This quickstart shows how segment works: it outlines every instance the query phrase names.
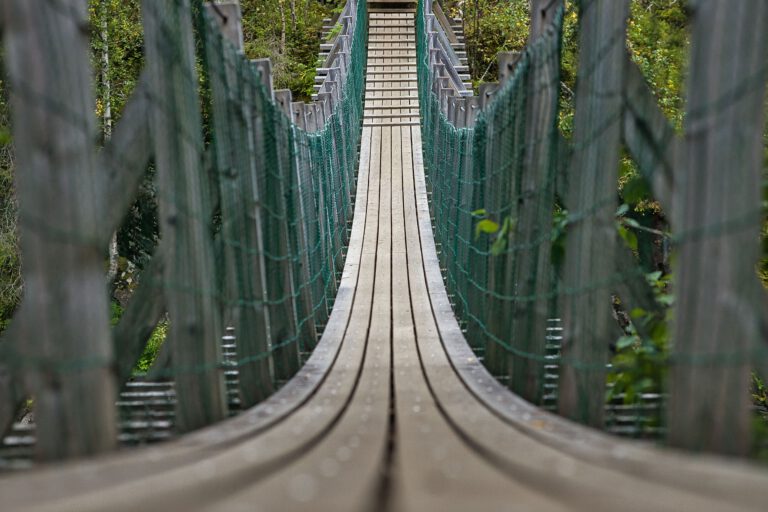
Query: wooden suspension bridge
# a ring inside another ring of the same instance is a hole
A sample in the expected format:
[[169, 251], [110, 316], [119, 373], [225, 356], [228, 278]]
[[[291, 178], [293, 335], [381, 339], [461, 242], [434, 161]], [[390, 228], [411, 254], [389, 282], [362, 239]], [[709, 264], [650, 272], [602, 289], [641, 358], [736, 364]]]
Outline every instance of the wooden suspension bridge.
[[[10, 472], [0, 477], [2, 510], [96, 511], [101, 510], [611, 510], [726, 511], [763, 510], [768, 499], [768, 471], [751, 463], [714, 455], [696, 455], [617, 438], [542, 409], [518, 396], [491, 374], [467, 342], [465, 326], [446, 287], [445, 265], [435, 240], [434, 194], [425, 170], [424, 126], [419, 91], [419, 23], [426, 23], [430, 70], [439, 79], [430, 85], [446, 122], [460, 129], [471, 125], [504, 84], [484, 88], [479, 99], [468, 88], [462, 41], [437, 3], [350, 2], [340, 17], [341, 33], [325, 50], [314, 104], [294, 103], [285, 91], [272, 92], [267, 62], [253, 63], [253, 76], [290, 125], [295, 152], [281, 156], [279, 140], [273, 147], [283, 190], [255, 181], [249, 201], [278, 210], [283, 199], [294, 198], [298, 222], [281, 225], [274, 239], [268, 223], [256, 220], [253, 233], [261, 254], [283, 247], [297, 257], [295, 268], [284, 258], [248, 260], [264, 300], [257, 309], [224, 308], [218, 323], [204, 317], [221, 308], [204, 300], [188, 302], [173, 282], [203, 288], [217, 257], [230, 264], [229, 256], [201, 246], [204, 230], [183, 216], [208, 218], [219, 208], [225, 237], [230, 205], [222, 183], [218, 208], [194, 199], [208, 192], [188, 171], [203, 172], [205, 164], [227, 169], [241, 164], [258, 172], [269, 147], [216, 144], [205, 162], [201, 135], [178, 134], [180, 125], [195, 130], [196, 88], [168, 66], [181, 55], [194, 64], [188, 0], [178, 0], [155, 12], [146, 25], [148, 72], [111, 143], [92, 157], [86, 138], [61, 132], [70, 120], [63, 113], [52, 123], [44, 116], [82, 88], [88, 54], [74, 55], [82, 42], [83, 2], [72, 0], [7, 1], [3, 7], [11, 83], [30, 83], [29, 94], [14, 90], [16, 110], [30, 115], [16, 126], [18, 150], [46, 160], [19, 159], [34, 183], [20, 186], [20, 201], [38, 209], [51, 198], [34, 190], [47, 175], [62, 206], [60, 223], [38, 225], [22, 211], [22, 227], [35, 240], [25, 245], [27, 290], [18, 321], [2, 341], [2, 427], [10, 426], [20, 401], [34, 395], [38, 410], [36, 431], [16, 424], [16, 440], [24, 438], [41, 463], [28, 471]], [[102, 251], [92, 248], [111, 234], [131, 199], [121, 192], [135, 189], [150, 157], [136, 154], [151, 147], [159, 175], [163, 239], [154, 260], [155, 281], [127, 317], [137, 325], [118, 326], [111, 337], [104, 320], [91, 317], [103, 304]], [[207, 62], [215, 130], [226, 121], [247, 132], [251, 142], [269, 130], [265, 119], [233, 108], [232, 88], [246, 83], [232, 63], [241, 36], [235, 3], [224, 3], [200, 15], [223, 32], [226, 45], [218, 86], [214, 61]], [[157, 374], [168, 378], [128, 380], [120, 369], [142, 344], [164, 311], [171, 314], [171, 326], [185, 326]], [[674, 137], [652, 107], [635, 111], [625, 120], [627, 144], [657, 166], [664, 155], [651, 151], [648, 138]], [[595, 0], [582, 21], [606, 38], [626, 19], [625, 1]], [[356, 35], [365, 43], [364, 90], [356, 127], [354, 112], [342, 116], [354, 88]], [[316, 243], [331, 274], [332, 299], [301, 283], [316, 270], [307, 247]], [[63, 183], [54, 176], [75, 164], [93, 168], [93, 157], [110, 171], [106, 184], [84, 174]], [[27, 70], [22, 59], [50, 58], [66, 54], [65, 73], [49, 84], [50, 72]], [[353, 160], [354, 180], [338, 175], [334, 186], [311, 180], [320, 160], [337, 169]], [[597, 77], [605, 87], [625, 88], [625, 77], [609, 73], [624, 53], [603, 54]], [[534, 2], [534, 33], [545, 34], [560, 2]], [[80, 362], [73, 371], [52, 366], [52, 355], [64, 362], [85, 351], [118, 364]], [[66, 207], [101, 186], [114, 205], [95, 204], [68, 211]], [[161, 53], [166, 23], [179, 23], [179, 55]], [[244, 332], [258, 337], [259, 318], [266, 319], [266, 356], [247, 358], [258, 343], [244, 339]], [[114, 415], [116, 386], [122, 386], [119, 410], [142, 409], [152, 414], [119, 422]], [[609, 129], [598, 137], [602, 156], [611, 159], [620, 135]], [[44, 294], [66, 294], [73, 301], [56, 318]], [[118, 439], [133, 443], [143, 435], [150, 440], [175, 439], [145, 447], [112, 451]], [[177, 110], [173, 122], [155, 113], [158, 90]], [[170, 207], [168, 192], [186, 185], [186, 210]], [[502, 80], [512, 74], [517, 57], [505, 56], [500, 63]], [[354, 155], [345, 150], [341, 139], [361, 129]], [[328, 303], [327, 317], [314, 313], [301, 323], [301, 310]], [[41, 348], [16, 350], [31, 333], [39, 333]], [[551, 339], [560, 340], [561, 322], [544, 318]], [[757, 10], [750, 15], [765, 24], [768, 7], [745, 1]], [[311, 342], [288, 351], [286, 339], [303, 335]], [[281, 304], [269, 290], [274, 285], [294, 298]], [[703, 8], [702, 19], [720, 14], [716, 1]], [[743, 67], [765, 65], [765, 57], [744, 58]], [[5, 449], [21, 449], [20, 461], [31, 457], [22, 441]], [[582, 387], [578, 370], [560, 379]], [[765, 74], [753, 95], [760, 111]], [[317, 190], [310, 202], [303, 202], [302, 186]], [[89, 104], [82, 98], [69, 103], [71, 113]], [[230, 101], [224, 108], [217, 104], [217, 86]], [[260, 105], [256, 94], [245, 102], [255, 113]], [[33, 23], [43, 20], [49, 33], [47, 40]], [[53, 247], [67, 255], [51, 259], [44, 255]], [[732, 452], [716, 439], [709, 449]], [[593, 95], [594, 101], [611, 102], [611, 95]], [[297, 241], [288, 236], [288, 224], [298, 231]], [[671, 186], [661, 173], [659, 191]], [[338, 197], [348, 186], [349, 204]], [[650, 125], [650, 135], [631, 127]], [[766, 35], [754, 36], [765, 49]], [[197, 257], [183, 254], [195, 246]]]

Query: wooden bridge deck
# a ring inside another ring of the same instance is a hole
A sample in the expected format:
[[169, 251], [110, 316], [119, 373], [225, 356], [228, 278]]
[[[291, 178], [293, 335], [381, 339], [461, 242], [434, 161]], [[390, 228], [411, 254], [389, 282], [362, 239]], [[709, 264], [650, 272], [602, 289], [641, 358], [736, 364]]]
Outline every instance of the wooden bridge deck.
[[695, 459], [610, 438], [542, 412], [506, 391], [481, 366], [470, 351], [453, 316], [443, 284], [432, 235], [422, 161], [416, 83], [415, 36], [413, 12], [371, 12], [365, 119], [353, 232], [337, 301], [321, 342], [302, 372], [269, 400], [231, 420], [164, 445], [11, 477], [0, 481], [2, 510], [110, 511], [161, 510], [257, 511], [262, 510], [503, 510], [550, 511], [577, 510], [642, 510], [695, 511], [763, 510], [768, 478], [748, 467], [720, 460]]

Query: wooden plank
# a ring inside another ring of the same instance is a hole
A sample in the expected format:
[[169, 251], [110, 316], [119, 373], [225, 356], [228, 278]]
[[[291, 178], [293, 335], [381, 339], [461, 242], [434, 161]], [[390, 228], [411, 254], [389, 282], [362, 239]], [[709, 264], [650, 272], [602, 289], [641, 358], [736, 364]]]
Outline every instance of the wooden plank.
[[270, 346], [273, 363], [273, 375], [276, 382], [289, 380], [299, 368], [298, 336], [295, 306], [294, 279], [292, 268], [292, 254], [288, 239], [289, 219], [284, 197], [290, 192], [288, 183], [291, 178], [290, 140], [287, 123], [278, 109], [273, 106], [272, 74], [270, 60], [260, 59], [251, 61], [267, 91], [265, 96], [256, 94], [254, 129], [255, 146], [256, 184], [262, 199], [261, 217], [264, 251], [266, 302], [269, 316]]
[[[378, 204], [375, 197], [368, 203], [368, 194], [378, 194], [381, 133], [380, 129], [366, 129], [363, 133], [360, 171], [353, 234], [344, 273], [331, 318], [320, 343], [297, 377], [261, 404], [232, 419], [155, 448], [125, 452], [115, 458], [88, 461], [80, 464], [76, 472], [41, 472], [0, 480], [0, 494], [8, 498], [3, 503], [13, 510], [40, 505], [59, 511], [83, 512], [100, 510], [107, 501], [116, 510], [131, 510], [138, 506], [160, 507], [164, 504], [189, 509], [200, 508], [233, 495], [233, 484], [239, 489], [255, 482], [289, 463], [294, 453], [307, 453], [332, 427], [344, 411], [350, 395], [354, 392], [366, 345], [358, 341], [365, 339], [371, 313], [378, 227]], [[290, 423], [281, 423], [290, 416]], [[155, 477], [162, 472], [165, 478]]]
[[[391, 165], [392, 161], [391, 128], [382, 128], [379, 135], [380, 149], [372, 151], [366, 229], [363, 250], [365, 260], [361, 272], [375, 272], [375, 279], [368, 282], [357, 292], [372, 298], [369, 309], [354, 313], [355, 330], [360, 330], [359, 334], [347, 333], [347, 339], [359, 342], [361, 334], [367, 345], [359, 379], [354, 394], [338, 424], [324, 437], [315, 443], [312, 450], [293, 464], [270, 475], [257, 486], [244, 487], [239, 493], [231, 493], [224, 501], [224, 506], [237, 506], [257, 502], [270, 509], [311, 501], [313, 507], [324, 509], [360, 509], [375, 501], [379, 490], [378, 481], [386, 446], [388, 428], [390, 385], [391, 289], [392, 255], [391, 221]], [[341, 494], [331, 486], [311, 485], [306, 494], [295, 492], [295, 475], [300, 474], [309, 482], [319, 482], [328, 472], [329, 460], [334, 461], [331, 478], [343, 481], [347, 491]], [[357, 439], [350, 444], [351, 437]], [[339, 453], [347, 455], [337, 458]]]
[[104, 245], [98, 243], [100, 216], [95, 198], [102, 193], [94, 156], [95, 124], [88, 35], [81, 28], [87, 25], [87, 12], [83, 2], [66, 1], [66, 8], [41, 0], [4, 2], [5, 59], [14, 121], [14, 141], [16, 160], [15, 184], [18, 196], [26, 306], [13, 321], [19, 323], [19, 344], [27, 387], [36, 398], [37, 443], [35, 452], [40, 459], [48, 460], [92, 454], [112, 449], [116, 443], [114, 359], [108, 319], [108, 308], [103, 262]]
[[555, 176], [556, 154], [552, 149], [558, 142], [557, 135], [560, 64], [560, 28], [554, 25], [555, 13], [563, 6], [563, 2], [541, 1], [534, 2], [530, 44], [538, 44], [542, 51], [529, 54], [529, 65], [526, 83], [525, 130], [526, 145], [521, 180], [521, 190], [517, 203], [517, 223], [513, 239], [518, 245], [525, 244], [524, 248], [517, 251], [517, 261], [508, 261], [506, 290], [514, 289], [521, 300], [514, 303], [512, 309], [512, 342], [516, 348], [527, 355], [522, 357], [513, 355], [509, 365], [512, 390], [531, 402], [539, 404], [544, 393], [544, 363], [547, 321], [551, 317], [549, 292], [552, 288], [551, 242], [550, 237], [555, 199]]
[[[456, 431], [455, 416], [445, 417], [445, 409], [467, 408], [465, 418], [471, 415], [487, 418], [487, 411], [480, 409], [456, 378], [439, 341], [444, 322], [458, 328], [445, 293], [429, 222], [429, 216], [423, 170], [420, 156], [421, 146], [420, 135], [414, 131], [412, 138], [414, 161], [404, 181], [406, 231], [408, 243], [408, 270], [416, 340], [410, 340], [410, 348], [402, 341], [395, 358], [398, 417], [398, 469], [402, 476], [396, 483], [397, 500], [408, 510], [469, 510], [479, 502], [491, 509], [504, 510], [512, 500], [523, 509], [550, 511], [569, 509], [548, 494], [533, 487], [528, 479], [511, 478], [497, 467], [481, 452], [475, 449], [474, 440], [466, 442], [466, 430]], [[438, 288], [445, 300], [440, 311], [449, 315], [435, 317], [425, 274], [425, 268], [430, 275], [430, 284]], [[424, 492], [432, 486], [426, 480], [448, 480], [438, 493]], [[482, 430], [488, 436], [487, 423], [477, 422], [473, 430]], [[434, 468], [444, 468], [450, 461], [462, 461], [447, 471], [439, 471]], [[438, 438], [441, 450], [429, 449]], [[428, 246], [429, 258], [421, 252]]]
[[[238, 365], [239, 393], [242, 407], [249, 407], [269, 396], [273, 391], [269, 352], [269, 316], [265, 306], [264, 277], [265, 270], [260, 212], [256, 208], [258, 193], [255, 184], [255, 143], [253, 139], [254, 95], [255, 78], [252, 69], [224, 42], [223, 35], [218, 38], [211, 36], [205, 39], [206, 62], [208, 66], [206, 72], [211, 89], [214, 138], [212, 145], [217, 189], [221, 203], [221, 228], [224, 275], [225, 314], [227, 323], [234, 326], [238, 342], [238, 359], [246, 362]], [[208, 26], [213, 30], [214, 20], [208, 18]]]
[[[393, 344], [396, 401], [395, 406], [397, 441], [391, 503], [396, 510], [469, 510], [481, 503], [484, 508], [502, 510], [509, 506], [512, 494], [517, 506], [526, 506], [536, 510], [556, 510], [560, 508], [542, 495], [529, 491], [523, 484], [512, 481], [482, 458], [457, 436], [448, 422], [443, 418], [428, 381], [422, 372], [421, 364], [424, 356], [438, 345], [437, 330], [425, 284], [414, 184], [414, 153], [412, 129], [402, 129], [402, 173], [393, 191], [399, 198], [393, 201], [393, 235], [401, 240], [394, 247], [405, 244], [406, 252], [393, 251], [393, 267], [408, 270], [393, 278], [392, 300], [394, 325]], [[452, 465], [449, 461], [461, 460], [461, 464]], [[435, 487], [441, 492], [428, 492]]]
[[[218, 367], [220, 356], [220, 337], [223, 333], [216, 303], [217, 288], [213, 263], [213, 249], [208, 218], [203, 218], [206, 184], [201, 165], [203, 151], [202, 124], [197, 99], [194, 50], [189, 0], [184, 0], [171, 4], [143, 0], [143, 15], [147, 68], [153, 94], [164, 101], [154, 105], [152, 118], [159, 191], [159, 214], [162, 237], [170, 249], [165, 276], [165, 292], [171, 324], [167, 341], [171, 346], [173, 363], [179, 370], [176, 376], [177, 402], [176, 426], [182, 433], [222, 419], [226, 416], [223, 375]], [[176, 37], [173, 45], [168, 44], [167, 37]]]
[[[746, 481], [767, 493], [759, 482], [768, 480], [768, 476], [762, 468], [720, 458], [690, 457], [630, 441], [621, 440], [597, 430], [584, 427], [538, 408], [505, 389], [478, 360], [466, 342], [456, 321], [443, 284], [431, 229], [418, 133], [414, 135], [416, 202], [423, 263], [412, 266], [411, 282], [412, 304], [420, 306], [420, 273], [426, 281], [431, 307], [423, 312], [414, 312], [421, 357], [420, 364], [430, 388], [430, 393], [447, 421], [453, 426], [453, 434], [462, 438], [489, 463], [499, 468], [511, 477], [509, 485], [525, 482], [524, 488], [512, 492], [516, 499], [531, 500], [538, 491], [552, 501], [540, 501], [530, 505], [531, 511], [561, 506], [569, 510], [670, 510], [759, 510], [763, 503], [747, 487]], [[436, 332], [423, 320], [431, 315], [434, 319]]]
[[[761, 184], [763, 174], [766, 76], [765, 57], [768, 52], [768, 3], [753, 1], [730, 4], [709, 0], [694, 1], [690, 71], [685, 132], [685, 161], [675, 187], [673, 225], [677, 238], [678, 255], [675, 259], [675, 296], [672, 364], [669, 383], [670, 395], [668, 413], [670, 444], [679, 447], [744, 456], [751, 449], [752, 415], [748, 389], [751, 369], [760, 362], [755, 355], [762, 347], [764, 356], [767, 313], [763, 291], [754, 271], [761, 256], [759, 232], [763, 223]], [[700, 293], [703, 280], [713, 287], [714, 293]]]
[[564, 416], [595, 426], [602, 426], [605, 394], [605, 366], [612, 335], [611, 288], [608, 283], [614, 274], [616, 190], [620, 140], [621, 96], [625, 60], [624, 49], [625, 30], [629, 7], [627, 0], [597, 0], [585, 5], [581, 14], [579, 74], [580, 80], [577, 92], [574, 136], [573, 175], [567, 200], [567, 207], [573, 219], [568, 229], [563, 286], [570, 291], [565, 303], [558, 409]]
[[239, 0], [218, 0], [216, 4], [210, 3], [205, 4], [206, 9], [212, 20], [216, 22], [223, 35], [238, 51], [242, 51], [244, 47], [244, 37], [242, 25], [242, 15]]
[[682, 146], [682, 141], [659, 106], [640, 69], [627, 55], [625, 81], [626, 109], [624, 113], [622, 136], [628, 150], [637, 163], [641, 173], [648, 181], [652, 188], [654, 198], [658, 200], [668, 215], [672, 216], [672, 195], [675, 176], [674, 172]]
[[115, 230], [119, 228], [129, 207], [133, 202], [154, 152], [150, 120], [150, 102], [147, 73], [143, 72], [131, 97], [123, 110], [121, 118], [114, 129], [111, 138], [97, 156], [96, 166], [103, 174], [105, 194], [100, 194], [96, 200], [103, 202], [98, 207], [102, 213], [103, 222], [100, 226], [99, 240], [107, 244]]
[[169, 250], [162, 241], [149, 263], [139, 276], [139, 283], [122, 315], [119, 323], [114, 327], [113, 331], [117, 368], [118, 384], [121, 386], [131, 378], [134, 367], [141, 356], [148, 340], [158, 323], [167, 310], [163, 284]]

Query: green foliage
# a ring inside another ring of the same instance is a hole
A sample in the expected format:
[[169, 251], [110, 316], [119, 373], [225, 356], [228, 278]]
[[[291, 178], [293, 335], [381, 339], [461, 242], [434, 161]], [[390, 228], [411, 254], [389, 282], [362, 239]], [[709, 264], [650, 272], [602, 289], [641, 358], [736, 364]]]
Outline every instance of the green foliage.
[[147, 343], [144, 351], [137, 363], [134, 369], [134, 374], [144, 374], [149, 371], [154, 363], [163, 344], [166, 338], [169, 326], [169, 322], [166, 320], [162, 320], [156, 327]]
[[[10, 111], [6, 84], [4, 76], [0, 76], [0, 333], [6, 328], [20, 301], [22, 289], [22, 282], [17, 221], [17, 204], [14, 186], [14, 170], [13, 147], [10, 129]], [[0, 70], [3, 64], [2, 54], [0, 52]]]
[[274, 84], [276, 89], [290, 89], [296, 101], [308, 100], [313, 91], [314, 80], [320, 41], [319, 33], [322, 27], [322, 19], [343, 8], [344, 0], [334, 0], [326, 2], [315, 0], [241, 0], [245, 41], [245, 53], [248, 58], [270, 58], [273, 64]]
[[463, 8], [464, 28], [468, 59], [472, 76], [476, 85], [497, 80], [498, 72], [496, 54], [501, 51], [519, 51], [523, 49], [527, 40], [530, 15], [530, 9], [528, 1], [488, 0], [474, 0], [466, 2], [457, 2], [447, 7], [452, 16], [461, 16]]
[[[96, 114], [104, 123], [105, 94], [108, 83], [109, 85], [113, 121], [118, 121], [125, 105], [135, 88], [144, 62], [143, 49], [143, 34], [141, 20], [140, 0], [89, 0], [89, 9], [91, 25], [91, 41], [93, 68], [97, 74], [97, 91]], [[103, 77], [104, 66], [101, 61], [105, 51], [109, 54], [109, 72]]]
[[123, 309], [119, 302], [113, 300], [110, 303], [110, 325], [113, 327], [118, 324], [123, 313]]
[[764, 461], [768, 461], [768, 386], [758, 373], [753, 371], [751, 382], [751, 390], [753, 402], [757, 410], [757, 414], [754, 416], [753, 425], [754, 438], [753, 445], [753, 450], [757, 458]]
[[757, 373], [753, 371], [752, 376], [752, 397], [754, 403], [762, 413], [764, 415], [768, 416], [768, 387]]
[[490, 249], [491, 255], [498, 256], [506, 251], [509, 241], [516, 225], [516, 221], [510, 217], [506, 217], [501, 225], [497, 222], [488, 218], [488, 212], [484, 209], [479, 209], [471, 213], [474, 217], [479, 218], [475, 225], [475, 239], [479, 239], [483, 234], [488, 235], [493, 235]]
[[631, 5], [631, 16], [628, 26], [628, 45], [634, 62], [638, 64], [664, 112], [679, 130], [682, 126], [684, 106], [683, 95], [689, 40], [687, 29], [688, 17], [684, 2], [680, 0], [632, 0]]
[[[607, 379], [609, 386], [606, 397], [609, 402], [623, 395], [623, 401], [628, 404], [637, 403], [642, 393], [660, 393], [665, 379], [667, 358], [669, 353], [670, 313], [669, 307], [675, 299], [668, 293], [670, 277], [658, 271], [646, 275], [647, 280], [654, 290], [656, 302], [663, 307], [664, 314], [646, 311], [637, 307], [629, 313], [630, 322], [625, 328], [625, 334], [615, 342], [615, 352], [611, 362], [612, 366]], [[642, 331], [650, 334], [646, 337], [640, 336], [638, 327], [642, 327]], [[614, 304], [614, 308], [621, 309], [622, 304]]]

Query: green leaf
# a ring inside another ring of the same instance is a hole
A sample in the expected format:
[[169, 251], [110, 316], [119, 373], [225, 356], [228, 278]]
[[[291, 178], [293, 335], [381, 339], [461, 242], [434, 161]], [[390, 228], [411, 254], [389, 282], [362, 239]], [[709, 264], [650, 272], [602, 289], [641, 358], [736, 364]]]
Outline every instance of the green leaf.
[[623, 336], [617, 340], [616, 345], [616, 350], [622, 350], [627, 348], [635, 344], [637, 340], [637, 338], [633, 336]]
[[486, 217], [487, 215], [487, 211], [484, 209], [478, 209], [470, 213], [474, 217]]
[[499, 224], [491, 220], [487, 219], [484, 219], [479, 221], [476, 225], [475, 230], [475, 238], [479, 238], [482, 233], [491, 234], [498, 232], [499, 228]]
[[638, 240], [637, 236], [634, 232], [630, 231], [625, 227], [619, 223], [618, 230], [621, 237], [626, 243], [628, 247], [634, 251], [637, 251], [638, 247]]
[[616, 212], [616, 217], [620, 217], [626, 214], [629, 210], [629, 205], [625, 203], [620, 206], [619, 207]]
[[652, 283], [654, 283], [660, 279], [662, 275], [662, 271], [656, 271], [646, 275], [647, 280]]
[[0, 126], [0, 145], [9, 145], [12, 141], [12, 136], [11, 132], [9, 128], [4, 126]]

